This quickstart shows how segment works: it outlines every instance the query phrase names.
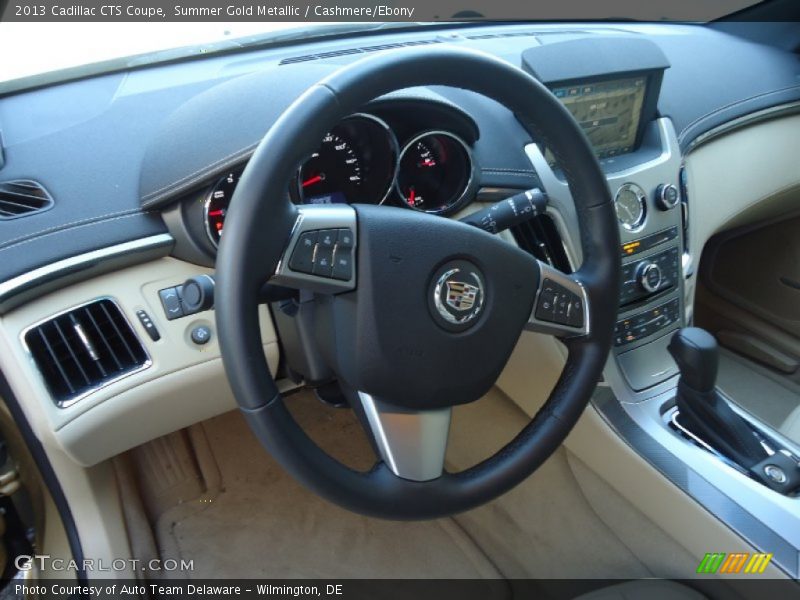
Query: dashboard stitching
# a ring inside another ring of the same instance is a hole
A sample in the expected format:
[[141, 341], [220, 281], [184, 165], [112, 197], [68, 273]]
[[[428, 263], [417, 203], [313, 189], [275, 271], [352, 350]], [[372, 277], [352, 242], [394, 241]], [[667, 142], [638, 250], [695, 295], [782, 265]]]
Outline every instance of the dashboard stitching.
[[113, 217], [106, 219], [86, 221], [78, 221], [69, 225], [76, 225], [73, 227], [69, 226], [65, 228], [61, 227], [57, 228], [51, 228], [51, 230], [44, 230], [30, 239], [26, 239], [12, 244], [8, 244], [0, 248], [0, 252], [14, 247], [18, 247], [33, 242], [38, 241], [42, 238], [53, 234], [60, 233], [66, 229], [74, 229], [102, 223], [103, 224], [124, 219], [152, 213], [157, 211], [136, 211], [136, 212]]
[[34, 239], [53, 232], [60, 230], [72, 228], [72, 226], [93, 222], [112, 220], [108, 217], [115, 217], [121, 215], [143, 214], [149, 211], [142, 211], [139, 209], [127, 209], [125, 210], [92, 217], [62, 224], [13, 238], [0, 244], [0, 251], [12, 246], [19, 245], [17, 242], [29, 238]]
[[207, 171], [230, 162], [238, 162], [242, 157], [241, 155], [249, 153], [257, 147], [261, 140], [261, 137], [255, 142], [248, 145], [191, 173], [143, 196], [144, 201], [143, 206], [149, 206], [164, 196], [161, 192], [167, 190], [171, 193], [176, 192], [208, 176]]
[[683, 141], [684, 136], [689, 130], [705, 120], [724, 111], [739, 105], [744, 104], [752, 100], [765, 97], [782, 92], [795, 89], [800, 89], [800, 85], [793, 85], [755, 95], [733, 102], [702, 115], [683, 127], [678, 137], [680, 141]]

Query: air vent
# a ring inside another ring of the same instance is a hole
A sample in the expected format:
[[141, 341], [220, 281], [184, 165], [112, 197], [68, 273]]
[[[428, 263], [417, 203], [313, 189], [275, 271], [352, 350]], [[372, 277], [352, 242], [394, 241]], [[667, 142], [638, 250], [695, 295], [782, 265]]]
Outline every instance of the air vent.
[[442, 40], [432, 39], [426, 40], [419, 40], [353, 48], [338, 50], [315, 54], [296, 56], [282, 59], [278, 65], [284, 65], [349, 55], [373, 52], [404, 47], [421, 46], [442, 43]]
[[125, 376], [149, 366], [149, 357], [130, 325], [115, 302], [109, 299], [103, 299], [70, 310], [31, 328], [24, 335], [25, 344], [39, 369], [56, 404], [62, 407], [69, 406], [89, 393]]
[[540, 260], [565, 273], [571, 273], [572, 271], [562, 240], [552, 219], [546, 215], [541, 215], [512, 228], [511, 231], [520, 247]]
[[555, 31], [528, 31], [506, 32], [482, 34], [478, 34], [465, 36], [467, 39], [474, 40], [480, 40], [506, 38], [521, 37], [540, 37], [554, 35], [562, 36], [580, 34], [584, 34], [588, 32], [580, 30], [557, 30]]
[[506, 33], [500, 33], [482, 34], [472, 35], [466, 36], [467, 39], [476, 40], [496, 39], [500, 38], [519, 37], [535, 37], [539, 35], [539, 32], [508, 32]]
[[17, 218], [46, 210], [52, 207], [53, 199], [44, 187], [35, 181], [27, 180], [15, 180], [13, 181], [0, 182], [0, 220], [5, 220]]

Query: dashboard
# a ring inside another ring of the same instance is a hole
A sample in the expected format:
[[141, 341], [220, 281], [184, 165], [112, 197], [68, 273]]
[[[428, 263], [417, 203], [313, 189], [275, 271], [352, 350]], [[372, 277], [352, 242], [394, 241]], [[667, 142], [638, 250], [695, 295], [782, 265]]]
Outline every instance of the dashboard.
[[[1, 97], [2, 157], [0, 183], [36, 180], [53, 204], [25, 218], [0, 219], [0, 350], [3, 371], [37, 414], [33, 421], [82, 464], [93, 464], [139, 443], [234, 407], [220, 365], [212, 310], [169, 317], [163, 301], [189, 277], [213, 273], [216, 252], [239, 178], [259, 141], [295, 98], [331, 71], [385, 45], [452, 44], [487, 52], [520, 66], [531, 47], [557, 49], [563, 41], [620, 37], [646, 40], [660, 49], [669, 64], [657, 86], [634, 52], [624, 69], [586, 73], [548, 67], [556, 62], [545, 60], [537, 66], [551, 74], [547, 84], [578, 120], [594, 146], [615, 201], [622, 246], [608, 250], [619, 254], [625, 279], [619, 294], [619, 318], [613, 351], [628, 386], [640, 390], [671, 375], [658, 361], [666, 335], [686, 321], [691, 269], [684, 270], [684, 256], [701, 248], [713, 225], [685, 220], [704, 200], [689, 208], [680, 168], [699, 137], [753, 113], [800, 100], [796, 57], [701, 27], [685, 25], [512, 24], [377, 34], [368, 38], [326, 40], [303, 45], [251, 50], [110, 74]], [[427, 212], [431, 218], [457, 217], [526, 189], [543, 188], [553, 210], [503, 237], [566, 272], [581, 265], [581, 246], [570, 191], [542, 140], [511, 111], [463, 89], [430, 87], [403, 90], [374, 100], [336, 125], [320, 139], [316, 150], [287, 175], [286, 194], [297, 204], [369, 203]], [[111, 296], [122, 314], [108, 322], [129, 324], [144, 348], [145, 366], [95, 387], [78, 401], [57, 406], [23, 344], [27, 333], [53, 317]], [[289, 348], [266, 306], [261, 316], [265, 351], [276, 374]], [[593, 62], [585, 53], [570, 65]], [[202, 394], [213, 385], [215, 398]], [[709, 224], [717, 216], [706, 208]]]

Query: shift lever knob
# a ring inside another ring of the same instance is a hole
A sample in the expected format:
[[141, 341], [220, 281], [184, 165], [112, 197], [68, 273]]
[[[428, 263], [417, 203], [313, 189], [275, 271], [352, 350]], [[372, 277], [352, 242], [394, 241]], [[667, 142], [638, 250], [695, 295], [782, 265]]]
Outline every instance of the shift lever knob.
[[718, 369], [718, 346], [714, 337], [708, 332], [700, 328], [691, 327], [681, 329], [674, 334], [668, 346], [668, 350], [679, 367], [681, 380], [684, 385], [699, 393], [707, 393], [713, 391], [715, 387]]

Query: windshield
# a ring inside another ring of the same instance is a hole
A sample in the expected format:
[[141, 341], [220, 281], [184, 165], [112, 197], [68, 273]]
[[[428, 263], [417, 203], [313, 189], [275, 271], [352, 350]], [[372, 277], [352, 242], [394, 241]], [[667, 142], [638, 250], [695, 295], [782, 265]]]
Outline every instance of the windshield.
[[[221, 23], [57, 23], [0, 23], [0, 56], [14, 57], [14, 60], [0, 60], [0, 83], [58, 70], [116, 59], [161, 52], [182, 47], [195, 47], [198, 53], [213, 51], [225, 43], [235, 43], [248, 40], [254, 36], [267, 37], [293, 33], [302, 38], [343, 24], [285, 22]], [[47, 40], [48, 44], [41, 44], [41, 40]]]
[[[0, 22], [0, 56], [14, 59], [0, 61], [0, 94], [61, 80], [126, 68], [130, 66], [148, 64], [251, 46], [361, 31], [374, 31], [397, 28], [442, 26], [441, 17], [431, 2], [423, 2], [417, 7], [405, 9], [412, 12], [405, 19], [391, 22], [146, 22]], [[517, 2], [512, 7], [496, 0], [497, 10], [503, 12], [494, 17], [491, 3], [482, 11], [447, 9], [450, 19], [468, 18], [473, 25], [491, 24], [490, 18], [522, 21], [533, 16], [540, 20], [587, 19], [608, 19], [617, 7], [614, 1], [600, 0], [593, 5], [593, 14], [587, 14], [586, 0], [563, 0], [534, 8]], [[672, 0], [668, 3], [641, 3], [639, 13], [624, 17], [628, 20], [668, 21], [673, 20], [713, 20], [760, 3], [755, 0], [707, 0], [700, 4], [695, 0]], [[411, 18], [432, 19], [427, 22], [411, 21]]]

